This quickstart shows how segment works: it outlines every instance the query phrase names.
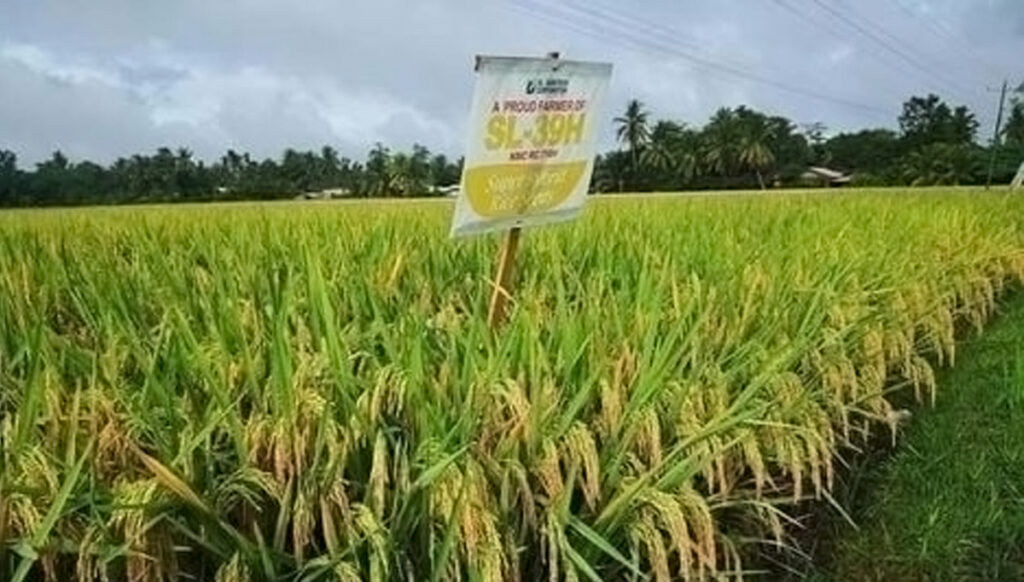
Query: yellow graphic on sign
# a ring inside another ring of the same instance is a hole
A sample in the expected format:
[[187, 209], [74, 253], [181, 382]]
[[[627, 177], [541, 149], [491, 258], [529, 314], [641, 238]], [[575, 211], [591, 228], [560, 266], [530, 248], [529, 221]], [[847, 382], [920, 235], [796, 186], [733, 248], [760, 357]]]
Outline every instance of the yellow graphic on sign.
[[587, 169], [588, 160], [575, 162], [534, 164], [516, 164], [512, 163], [481, 166], [467, 169], [465, 179], [465, 193], [474, 212], [485, 218], [506, 218], [550, 210], [565, 202], [579, 185]]
[[537, 114], [532, 128], [521, 132], [517, 130], [519, 121], [515, 115], [499, 115], [490, 116], [486, 124], [487, 134], [484, 141], [487, 151], [502, 150], [513, 150], [529, 146], [537, 148], [561, 146], [580, 143], [583, 139], [586, 117], [582, 114]]

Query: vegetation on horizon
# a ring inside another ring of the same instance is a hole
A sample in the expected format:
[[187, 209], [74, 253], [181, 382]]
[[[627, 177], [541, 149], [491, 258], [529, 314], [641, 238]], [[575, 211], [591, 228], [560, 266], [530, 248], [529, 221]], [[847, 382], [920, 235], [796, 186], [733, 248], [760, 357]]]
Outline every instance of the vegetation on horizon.
[[1008, 183], [1024, 158], [1024, 101], [1015, 98], [998, 144], [986, 148], [977, 144], [978, 121], [965, 106], [951, 107], [935, 95], [908, 99], [899, 118], [899, 132], [883, 129], [870, 129], [826, 137], [823, 124], [814, 124], [801, 128], [785, 117], [768, 115], [742, 106], [720, 109], [703, 128], [691, 128], [671, 120], [659, 120], [651, 124], [650, 115], [638, 101], [630, 101], [624, 114], [614, 120], [623, 150], [599, 157], [595, 171], [594, 188], [599, 191], [668, 191], [715, 188], [764, 188], [770, 185], [801, 185], [801, 175], [811, 166], [823, 166], [852, 174], [854, 183], [863, 186], [898, 186], [967, 185], [984, 183], [993, 147], [997, 162], [994, 173], [997, 183]]
[[[1014, 98], [999, 143], [983, 147], [977, 144], [978, 122], [966, 107], [952, 107], [934, 95], [912, 98], [904, 104], [898, 131], [871, 129], [825, 137], [826, 127], [818, 122], [802, 128], [783, 116], [772, 116], [744, 107], [720, 109], [702, 129], [667, 119], [651, 122], [650, 113], [635, 99], [613, 123], [624, 149], [598, 156], [592, 186], [593, 191], [670, 191], [696, 189], [747, 188], [800, 184], [800, 175], [811, 165], [823, 165], [853, 174], [854, 183], [865, 186], [983, 184], [990, 154], [996, 149], [996, 183], [1008, 183], [1024, 158], [1024, 100]], [[378, 143], [362, 162], [343, 157], [330, 145], [316, 152], [287, 149], [280, 159], [255, 160], [248, 154], [230, 150], [211, 165], [195, 159], [190, 150], [162, 148], [153, 154], [118, 159], [107, 168], [88, 161], [74, 162], [58, 151], [31, 171], [19, 170], [16, 153], [0, 149], [0, 206], [96, 204], [156, 201], [179, 201], [287, 198], [331, 188], [352, 197], [409, 197], [435, 195], [460, 181], [461, 163], [416, 145], [411, 152], [394, 152]]]
[[448, 209], [437, 205], [316, 205], [90, 209], [11, 212], [0, 220], [0, 579], [152, 582], [180, 576], [223, 582], [271, 580], [619, 580], [638, 572], [657, 582], [739, 577], [745, 556], [786, 545], [785, 511], [792, 502], [828, 495], [840, 454], [876, 430], [896, 430], [902, 415], [891, 403], [893, 389], [934, 399], [933, 363], [953, 361], [957, 326], [982, 326], [1004, 286], [1024, 281], [1024, 199], [1000, 194], [930, 192], [901, 195], [595, 201], [578, 224], [532, 232], [523, 251], [517, 298], [503, 333], [493, 335], [484, 321], [493, 247], [484, 239], [454, 245], [445, 238]]

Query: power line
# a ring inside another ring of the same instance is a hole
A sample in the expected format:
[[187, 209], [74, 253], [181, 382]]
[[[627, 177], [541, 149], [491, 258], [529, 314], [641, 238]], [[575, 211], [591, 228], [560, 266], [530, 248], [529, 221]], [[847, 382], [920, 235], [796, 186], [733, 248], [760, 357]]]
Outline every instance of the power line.
[[[630, 13], [618, 10], [595, 0], [586, 3], [584, 8], [579, 2], [568, 0], [561, 4], [575, 4], [577, 10], [593, 13], [598, 12], [602, 16], [617, 20], [632, 29], [639, 29], [651, 35], [659, 34], [670, 42], [680, 42], [700, 54], [707, 55], [704, 47], [695, 41], [680, 41], [685, 33], [677, 29], [658, 23], [642, 20]], [[867, 53], [886, 66], [904, 75], [908, 73], [913, 74], [913, 70], [901, 66], [875, 52], [867, 51]], [[821, 26], [803, 12], [783, 3], [783, 0], [775, 0], [776, 3], [811, 23], [814, 27]], [[713, 57], [704, 56], [707, 58], [714, 58], [735, 68], [743, 68], [743, 65], [723, 61], [721, 54]], [[794, 78], [799, 76], [790, 72], [787, 77]]]
[[925, 24], [924, 28], [928, 30], [940, 40], [956, 42], [962, 46], [973, 60], [987, 69], [998, 77], [1004, 76], [1007, 72], [984, 59], [969, 42], [948, 25], [927, 13], [912, 8], [903, 0], [894, 0], [895, 5], [917, 22]]
[[[776, 5], [791, 14], [806, 22], [816, 29], [827, 28], [830, 34], [837, 39], [843, 41], [848, 41], [847, 35], [839, 31], [833, 22], [826, 20], [820, 20], [813, 17], [806, 11], [797, 8], [791, 5], [785, 0], [772, 0]], [[875, 51], [862, 48], [865, 53], [884, 66], [895, 72], [903, 74], [915, 74], [920, 72], [909, 68], [886, 57]]]
[[935, 80], [947, 87], [957, 85], [940, 75], [881, 36], [872, 31], [869, 27], [874, 25], [870, 24], [866, 26], [858, 23], [856, 19], [822, 0], [810, 0], [817, 6], [862, 35], [873, 41], [915, 68], [930, 76]]
[[629, 29], [640, 29], [648, 33], [659, 36], [667, 42], [683, 45], [695, 53], [709, 59], [715, 59], [719, 62], [737, 68], [745, 68], [744, 64], [725, 58], [721, 55], [710, 55], [702, 44], [694, 40], [684, 39], [685, 33], [675, 28], [658, 23], [644, 20], [631, 13], [619, 10], [607, 4], [594, 0], [584, 3], [569, 0], [561, 2], [563, 6], [567, 6], [571, 9], [578, 11], [586, 12], [590, 17], [598, 19], [605, 18], [616, 21]]
[[[573, 11], [573, 4], [557, 8], [531, 0], [502, 0], [511, 8], [527, 15], [564, 28], [568, 28], [603, 42], [624, 42], [645, 52], [652, 51], [679, 57], [712, 72], [761, 84], [808, 98], [873, 113], [890, 119], [893, 113], [880, 108], [783, 82], [721, 62], [710, 57], [696, 55], [679, 47], [676, 43], [658, 39], [661, 35], [648, 35], [645, 30], [636, 31], [636, 27], [618, 25], [580, 7], [575, 7], [575, 12], [566, 13], [565, 9]], [[649, 29], [657, 27], [645, 22], [643, 27]], [[579, 26], [582, 19], [589, 27]]]
[[[949, 26], [925, 12], [914, 9], [904, 0], [895, 0], [895, 5], [922, 29], [927, 31], [940, 41], [945, 53], [951, 56], [951, 61], [962, 57], [964, 64], [975, 65], [970, 68], [977, 72], [978, 68], [988, 70], [980, 73], [987, 79], [994, 77], [1006, 77], [1006, 72], [994, 66], [980, 55], [968, 41]], [[989, 119], [987, 108], [980, 108], [977, 114], [980, 119]], [[953, 43], [959, 45], [960, 51], [953, 47]]]
[[[713, 57], [708, 57], [704, 47], [695, 41], [679, 41], [686, 34], [677, 29], [658, 23], [643, 20], [628, 12], [617, 10], [605, 4], [600, 3], [596, 0], [592, 0], [581, 6], [579, 1], [565, 0], [561, 5], [575, 4], [575, 10], [588, 12], [593, 17], [595, 12], [601, 13], [597, 17], [602, 16], [617, 20], [630, 29], [638, 29], [651, 36], [659, 34], [670, 42], [681, 42], [706, 58], [715, 58], [720, 62], [736, 68], [743, 68], [743, 65], [736, 65], [734, 60], [731, 64], [724, 61], [720, 55]], [[879, 62], [903, 74], [915, 72], [899, 66], [890, 59], [886, 59], [873, 52], [868, 52], [871, 56], [876, 58]], [[782, 5], [802, 17], [807, 17], [804, 13], [796, 10], [787, 5]], [[789, 73], [784, 76], [795, 78], [800, 75]], [[781, 5], [782, 0], [774, 0]], [[813, 25], [817, 26], [812, 20]]]
[[[810, 0], [816, 5], [846, 25], [904, 61], [915, 69], [937, 81], [945, 87], [957, 87], [957, 90], [965, 90], [958, 83], [947, 78], [937, 72], [928, 65], [895, 45], [893, 41], [889, 41], [873, 31], [877, 29], [897, 43], [906, 46], [904, 42], [884, 30], [884, 28], [856, 13], [852, 16], [821, 0]], [[858, 19], [866, 25], [857, 22]]]
[[[899, 36], [890, 32], [883, 26], [877, 22], [869, 18], [854, 8], [850, 6], [847, 10], [869, 26], [872, 30], [876, 30], [895, 44], [903, 47], [909, 54], [916, 53], [916, 57], [921, 57], [921, 62], [930, 66], [928, 54]], [[977, 89], [969, 88], [965, 85], [961, 85], [957, 78], [953, 77], [952, 83], [968, 93], [973, 93]], [[938, 73], [929, 66], [929, 70]], [[845, 3], [848, 7], [849, 3]]]

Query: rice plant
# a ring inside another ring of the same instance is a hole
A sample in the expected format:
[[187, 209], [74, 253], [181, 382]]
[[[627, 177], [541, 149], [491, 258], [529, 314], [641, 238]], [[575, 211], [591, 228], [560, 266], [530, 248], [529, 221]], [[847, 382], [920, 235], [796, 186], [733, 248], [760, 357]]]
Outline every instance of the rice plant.
[[389, 580], [698, 580], [743, 578], [744, 558], [760, 547], [786, 545], [787, 504], [828, 494], [841, 455], [876, 430], [897, 431], [903, 413], [889, 403], [892, 390], [910, 390], [924, 403], [935, 398], [933, 365], [955, 362], [957, 334], [984, 324], [1002, 290], [1024, 279], [1023, 200], [1004, 195], [936, 191], [923, 194], [862, 192], [841, 197], [802, 196], [595, 201], [577, 224], [526, 232], [511, 317], [499, 334], [485, 324], [496, 240], [448, 241], [449, 205], [434, 203], [224, 205], [8, 212], [0, 222], [0, 580], [160, 580]]

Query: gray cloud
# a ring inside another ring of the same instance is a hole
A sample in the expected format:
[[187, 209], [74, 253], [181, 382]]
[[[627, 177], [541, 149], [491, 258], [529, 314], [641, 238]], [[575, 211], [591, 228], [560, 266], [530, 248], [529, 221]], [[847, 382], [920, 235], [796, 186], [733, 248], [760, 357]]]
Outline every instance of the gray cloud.
[[[805, 122], [824, 121], [832, 130], [894, 124], [901, 101], [912, 94], [932, 91], [971, 106], [983, 122], [992, 123], [995, 96], [986, 90], [1011, 73], [1024, 77], [1016, 62], [1024, 50], [1024, 2], [1011, 0], [820, 0], [856, 20], [902, 56], [861, 35], [811, 0], [522, 0], [384, 0], [355, 4], [327, 0], [222, 2], [191, 0], [164, 3], [115, 0], [76, 3], [65, 0], [0, 1], [0, 146], [17, 150], [25, 162], [36, 162], [58, 147], [73, 157], [104, 161], [163, 145], [188, 147], [208, 159], [233, 146], [261, 156], [278, 155], [284, 147], [310, 148], [327, 143], [356, 158], [377, 140], [401, 149], [417, 142], [455, 155], [460, 152], [473, 79], [470, 67], [474, 53], [539, 54], [555, 49], [575, 58], [613, 61], [616, 67], [610, 103], [617, 110], [632, 96], [642, 99], [657, 114], [700, 125], [719, 106], [745, 103]], [[605, 146], [613, 144], [611, 128], [605, 129]]]

